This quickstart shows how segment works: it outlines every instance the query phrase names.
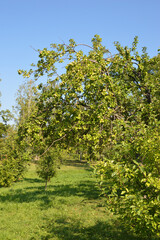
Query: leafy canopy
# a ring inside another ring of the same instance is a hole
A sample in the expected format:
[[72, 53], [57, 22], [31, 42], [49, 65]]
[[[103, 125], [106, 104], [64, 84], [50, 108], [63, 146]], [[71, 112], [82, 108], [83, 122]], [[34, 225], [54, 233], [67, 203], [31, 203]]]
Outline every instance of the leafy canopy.
[[[98, 176], [101, 178], [100, 182], [103, 193], [106, 194], [108, 205], [114, 212], [118, 212], [126, 225], [143, 236], [155, 235], [159, 234], [160, 223], [159, 219], [160, 211], [159, 201], [160, 189], [159, 174], [160, 154], [159, 150], [160, 140], [159, 134], [160, 130], [160, 112], [159, 108], [160, 104], [160, 55], [150, 58], [146, 52], [146, 48], [142, 48], [142, 54], [138, 54], [137, 47], [138, 39], [136, 36], [131, 47], [122, 47], [118, 42], [114, 42], [117, 52], [114, 56], [101, 44], [102, 40], [97, 34], [92, 40], [92, 46], [88, 46], [88, 52], [79, 49], [87, 46], [82, 44], [77, 44], [71, 39], [68, 45], [64, 44], [52, 44], [50, 49], [39, 50], [39, 62], [28, 72], [19, 69], [19, 74], [23, 74], [26, 77], [34, 76], [35, 80], [42, 78], [47, 78], [47, 83], [41, 83], [38, 88], [39, 92], [37, 99], [37, 108], [29, 120], [23, 127], [27, 129], [25, 133], [32, 136], [34, 145], [41, 146], [43, 138], [43, 154], [55, 145], [59, 145], [66, 148], [81, 148], [85, 153], [87, 159], [93, 162]], [[59, 64], [65, 65], [65, 70], [62, 74], [58, 74]]]

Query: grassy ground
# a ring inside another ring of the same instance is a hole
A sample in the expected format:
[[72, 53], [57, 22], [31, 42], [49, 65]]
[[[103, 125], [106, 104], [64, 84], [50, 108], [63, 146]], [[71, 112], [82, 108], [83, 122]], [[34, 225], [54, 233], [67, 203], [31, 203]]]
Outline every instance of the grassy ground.
[[82, 165], [77, 164], [77, 165], [64, 166], [58, 171], [57, 176], [49, 183], [46, 193], [44, 190], [44, 182], [35, 174], [35, 167], [33, 164], [26, 174], [24, 180], [19, 182], [8, 188], [0, 188], [0, 240], [72, 240], [137, 240], [137, 238], [126, 233], [120, 225], [116, 223], [116, 219], [106, 208], [104, 198], [99, 198], [99, 191], [96, 185], [96, 180], [93, 175], [91, 170]]

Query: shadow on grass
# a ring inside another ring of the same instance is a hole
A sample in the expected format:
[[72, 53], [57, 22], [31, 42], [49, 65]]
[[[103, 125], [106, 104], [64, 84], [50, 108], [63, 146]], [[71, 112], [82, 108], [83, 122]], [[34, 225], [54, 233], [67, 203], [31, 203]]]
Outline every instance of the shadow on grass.
[[70, 166], [82, 168], [89, 169], [90, 167], [88, 163], [87, 162], [87, 161], [73, 160], [66, 160], [62, 163], [66, 166]]
[[[94, 182], [90, 181], [83, 181], [85, 182], [81, 182], [75, 186], [71, 184], [62, 185], [52, 185], [54, 186], [49, 185], [46, 192], [45, 190], [44, 192], [44, 186], [35, 186], [27, 187], [22, 189], [18, 189], [12, 190], [0, 196], [0, 202], [13, 202], [20, 203], [25, 202], [30, 203], [28, 202], [42, 201], [47, 208], [47, 206], [48, 202], [50, 206], [50, 197], [54, 197], [59, 196], [64, 197], [77, 196], [82, 197], [87, 200], [98, 199], [99, 197], [99, 191]], [[32, 179], [28, 181], [32, 182], [30, 183], [34, 182], [34, 179]], [[39, 183], [39, 178], [35, 180], [37, 182], [38, 179], [38, 181]]]
[[116, 224], [112, 224], [104, 222], [99, 221], [93, 226], [87, 226], [83, 223], [76, 219], [73, 219], [65, 217], [61, 217], [61, 218], [54, 220], [45, 219], [46, 221], [46, 225], [43, 225], [42, 228], [45, 231], [41, 235], [40, 239], [43, 240], [57, 239], [70, 240], [141, 240], [141, 239], [126, 232], [123, 228], [123, 227]]
[[29, 183], [44, 183], [44, 181], [40, 179], [36, 178], [24, 178], [23, 180]]

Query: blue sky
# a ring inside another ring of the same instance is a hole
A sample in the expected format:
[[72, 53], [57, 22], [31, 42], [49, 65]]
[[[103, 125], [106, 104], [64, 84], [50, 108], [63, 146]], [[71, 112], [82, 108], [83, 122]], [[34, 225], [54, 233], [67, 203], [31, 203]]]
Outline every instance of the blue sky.
[[139, 37], [139, 48], [146, 46], [151, 57], [157, 54], [157, 49], [160, 48], [160, 0], [82, 0], [80, 1], [72, 0], [2, 0], [0, 2], [0, 77], [2, 80], [0, 83], [0, 91], [2, 95], [0, 101], [2, 105], [1, 109], [9, 108], [11, 110], [13, 105], [15, 105], [15, 95], [19, 85], [23, 83], [23, 78], [17, 74], [18, 69], [29, 69], [31, 63], [36, 63], [38, 59], [37, 52], [32, 49], [42, 49], [48, 47], [52, 43], [62, 43], [62, 41], [67, 42], [71, 37], [78, 43], [83, 43], [90, 44], [92, 37], [96, 34], [100, 35], [103, 39], [103, 43], [111, 52], [115, 52], [113, 42], [118, 41], [123, 45], [130, 45], [136, 35]]

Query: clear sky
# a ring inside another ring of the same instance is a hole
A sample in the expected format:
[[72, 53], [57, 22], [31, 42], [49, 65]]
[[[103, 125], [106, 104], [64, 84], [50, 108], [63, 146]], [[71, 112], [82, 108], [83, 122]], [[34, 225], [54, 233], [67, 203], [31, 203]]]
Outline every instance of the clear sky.
[[62, 41], [67, 42], [71, 37], [78, 43], [83, 43], [90, 44], [91, 38], [96, 34], [100, 35], [103, 39], [103, 43], [111, 52], [115, 52], [113, 42], [118, 41], [123, 45], [129, 46], [136, 35], [139, 37], [139, 48], [146, 46], [151, 57], [157, 54], [157, 49], [160, 48], [160, 0], [78, 0], [80, 1], [72, 0], [0, 0], [0, 77], [2, 80], [0, 83], [0, 91], [2, 95], [0, 99], [2, 105], [1, 109], [12, 108], [12, 105], [15, 105], [15, 95], [19, 85], [23, 83], [23, 78], [17, 74], [17, 69], [28, 69], [31, 63], [37, 63], [37, 52], [32, 49], [41, 49], [45, 47], [49, 47], [51, 43], [62, 43]]

